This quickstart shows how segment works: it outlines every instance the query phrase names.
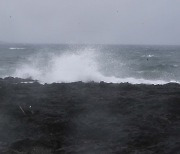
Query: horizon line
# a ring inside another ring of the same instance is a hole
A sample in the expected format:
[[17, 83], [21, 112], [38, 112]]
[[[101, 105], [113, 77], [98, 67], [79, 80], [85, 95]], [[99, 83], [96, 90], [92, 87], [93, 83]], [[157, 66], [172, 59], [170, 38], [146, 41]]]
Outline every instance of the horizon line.
[[42, 42], [43, 43], [37, 42], [38, 43], [34, 42], [12, 42], [0, 41], [0, 44], [22, 44], [27, 45], [25, 44], [29, 45], [27, 44], [38, 45], [132, 45], [147, 46], [180, 46], [180, 44], [162, 44], [158, 43], [160, 44], [156, 43], [158, 44], [152, 43], [141, 43], [143, 44], [137, 43], [54, 43], [50, 42], [52, 43]]

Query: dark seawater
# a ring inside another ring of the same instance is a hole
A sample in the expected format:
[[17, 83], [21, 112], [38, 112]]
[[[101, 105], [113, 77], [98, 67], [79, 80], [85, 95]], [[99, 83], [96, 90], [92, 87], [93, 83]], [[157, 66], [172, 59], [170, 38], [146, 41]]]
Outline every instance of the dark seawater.
[[124, 45], [43, 45], [9, 44], [0, 44], [0, 77], [5, 77], [10, 76], [24, 78], [31, 78], [37, 80], [42, 83], [63, 82], [86, 81], [93, 81], [97, 82], [101, 81], [117, 83], [124, 82], [135, 83], [158, 84], [162, 84], [170, 82], [180, 82], [180, 46], [168, 46]]

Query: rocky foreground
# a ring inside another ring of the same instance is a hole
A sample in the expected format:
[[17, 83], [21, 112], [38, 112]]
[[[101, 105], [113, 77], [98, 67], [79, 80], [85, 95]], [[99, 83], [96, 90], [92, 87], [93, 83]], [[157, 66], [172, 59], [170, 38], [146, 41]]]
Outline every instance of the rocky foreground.
[[41, 85], [38, 82], [26, 83], [32, 80], [25, 80], [13, 78], [0, 79], [0, 154], [59, 154], [63, 153], [72, 154], [136, 154], [180, 154], [180, 85], [176, 84], [156, 85], [135, 85], [127, 84], [94, 83], [95, 82], [85, 83], [80, 82], [72, 83], [58, 83]]

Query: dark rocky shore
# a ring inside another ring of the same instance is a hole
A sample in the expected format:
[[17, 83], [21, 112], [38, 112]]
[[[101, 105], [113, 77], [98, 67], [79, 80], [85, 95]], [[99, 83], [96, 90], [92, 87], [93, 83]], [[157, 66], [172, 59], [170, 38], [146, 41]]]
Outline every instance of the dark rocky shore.
[[96, 83], [92, 82], [88, 83], [77, 82], [75, 83], [59, 83], [41, 85], [37, 82], [29, 83], [21, 83], [32, 80], [26, 80], [13, 78], [0, 79], [0, 154], [59, 154], [63, 153], [74, 154], [109, 154], [113, 153], [122, 154], [180, 154], [180, 85], [174, 83], [163, 85], [135, 85], [127, 84]]

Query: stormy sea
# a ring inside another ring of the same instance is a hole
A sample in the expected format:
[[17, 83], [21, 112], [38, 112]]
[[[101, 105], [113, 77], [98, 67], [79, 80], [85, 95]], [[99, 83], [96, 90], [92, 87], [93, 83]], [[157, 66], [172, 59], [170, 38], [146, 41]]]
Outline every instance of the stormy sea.
[[54, 44], [50, 45], [46, 44], [0, 44], [0, 153], [5, 154], [59, 154], [63, 153], [70, 154], [155, 154], [180, 154], [180, 46], [142, 45], [58, 45]]

